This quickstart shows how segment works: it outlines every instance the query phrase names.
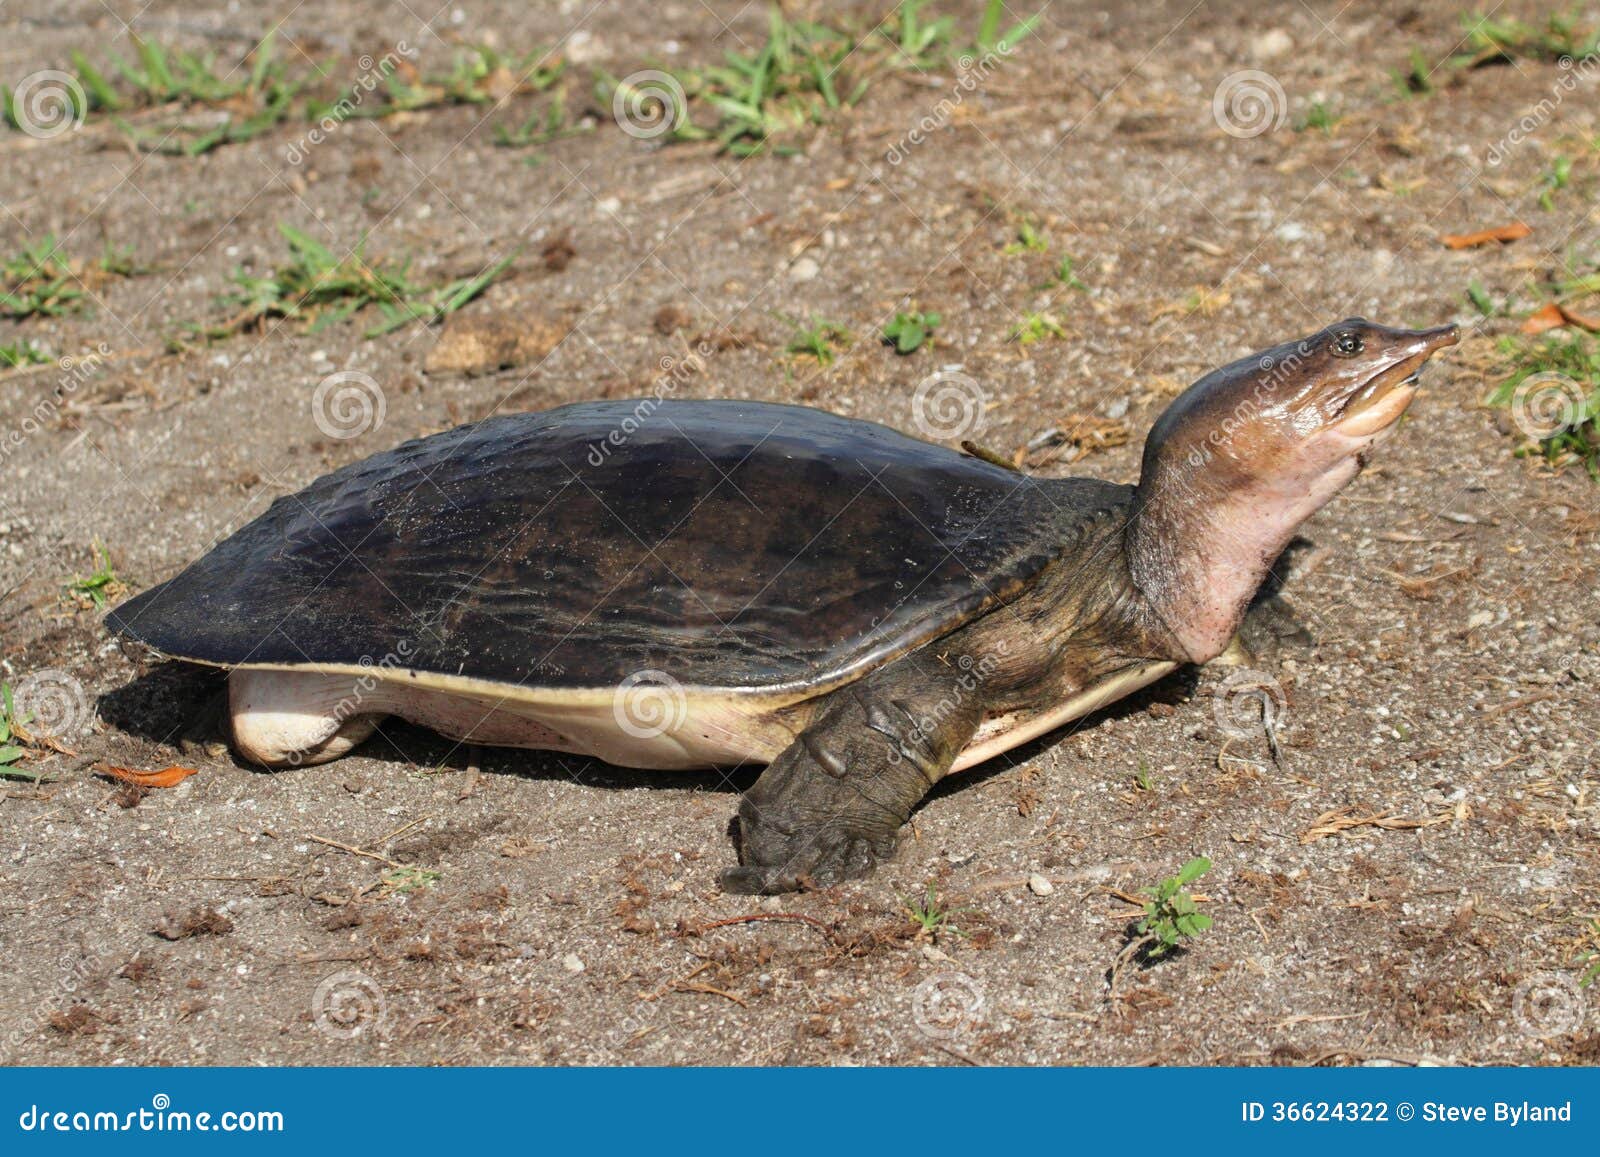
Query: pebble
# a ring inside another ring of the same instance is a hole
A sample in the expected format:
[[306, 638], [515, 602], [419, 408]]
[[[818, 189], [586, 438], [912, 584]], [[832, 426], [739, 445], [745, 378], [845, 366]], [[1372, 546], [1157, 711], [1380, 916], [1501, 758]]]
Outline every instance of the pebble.
[[1028, 884], [1030, 891], [1039, 896], [1048, 896], [1054, 892], [1054, 885], [1044, 876], [1040, 874], [1035, 874], [1030, 877]]
[[1283, 56], [1293, 50], [1294, 42], [1287, 32], [1281, 29], [1272, 29], [1251, 38], [1250, 51], [1255, 58], [1264, 60]]
[[808, 256], [802, 256], [789, 266], [788, 275], [791, 280], [799, 282], [814, 280], [820, 272], [820, 267], [816, 261]]
[[575, 953], [568, 953], [563, 957], [561, 962], [564, 969], [571, 973], [577, 974], [583, 972], [586, 966], [579, 956]]

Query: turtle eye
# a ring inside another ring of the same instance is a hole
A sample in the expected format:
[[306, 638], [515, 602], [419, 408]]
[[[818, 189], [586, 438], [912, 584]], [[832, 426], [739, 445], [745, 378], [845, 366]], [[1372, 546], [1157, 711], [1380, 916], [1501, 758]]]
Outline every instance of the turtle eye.
[[1364, 348], [1364, 342], [1359, 335], [1351, 331], [1342, 331], [1334, 337], [1331, 349], [1335, 356], [1344, 357], [1352, 357], [1362, 352]]

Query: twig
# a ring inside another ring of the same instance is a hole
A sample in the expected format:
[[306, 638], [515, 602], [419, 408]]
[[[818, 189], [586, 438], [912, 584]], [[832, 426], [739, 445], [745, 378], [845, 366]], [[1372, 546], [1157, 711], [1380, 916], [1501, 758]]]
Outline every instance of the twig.
[[313, 842], [327, 846], [355, 855], [372, 859], [385, 864], [393, 868], [400, 869], [408, 866], [385, 856], [357, 847], [330, 839], [314, 835], [310, 835], [306, 837]]

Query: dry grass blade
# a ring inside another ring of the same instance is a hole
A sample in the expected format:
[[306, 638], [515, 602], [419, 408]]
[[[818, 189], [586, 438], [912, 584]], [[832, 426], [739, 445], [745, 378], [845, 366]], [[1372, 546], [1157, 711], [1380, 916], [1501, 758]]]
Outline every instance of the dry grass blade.
[[1356, 813], [1352, 808], [1330, 810], [1317, 817], [1312, 826], [1301, 834], [1300, 841], [1302, 845], [1358, 828], [1373, 827], [1385, 830], [1414, 830], [1446, 822], [1450, 817], [1446, 815], [1418, 819], [1396, 816], [1387, 812]]

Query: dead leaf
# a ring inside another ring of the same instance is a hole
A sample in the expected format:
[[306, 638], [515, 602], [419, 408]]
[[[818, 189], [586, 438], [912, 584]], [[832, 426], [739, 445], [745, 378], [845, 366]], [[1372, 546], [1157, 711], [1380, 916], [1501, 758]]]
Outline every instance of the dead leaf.
[[1567, 320], [1560, 306], [1550, 302], [1526, 318], [1519, 330], [1524, 334], [1533, 335], [1566, 325]]
[[1375, 827], [1385, 830], [1414, 830], [1444, 822], [1450, 819], [1448, 815], [1418, 819], [1394, 816], [1386, 812], [1373, 812], [1365, 814], [1356, 814], [1350, 809], [1336, 809], [1324, 813], [1316, 819], [1311, 827], [1300, 836], [1300, 844], [1309, 844], [1326, 837], [1363, 827]]
[[95, 771], [125, 783], [144, 788], [170, 788], [176, 786], [188, 777], [197, 773], [197, 769], [175, 765], [153, 770], [137, 769], [104, 764], [98, 764]]
[[1465, 234], [1449, 234], [1440, 236], [1439, 240], [1447, 247], [1453, 249], [1466, 249], [1493, 243], [1509, 243], [1528, 236], [1533, 232], [1531, 226], [1521, 221], [1506, 225]]

